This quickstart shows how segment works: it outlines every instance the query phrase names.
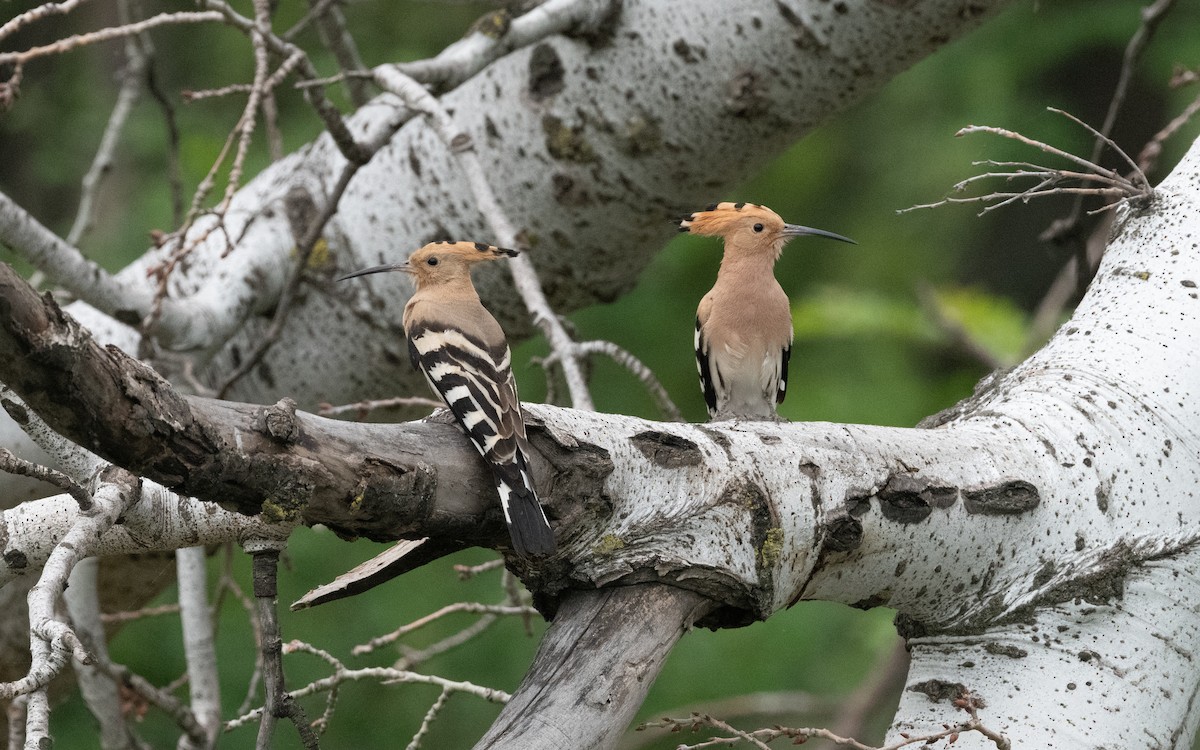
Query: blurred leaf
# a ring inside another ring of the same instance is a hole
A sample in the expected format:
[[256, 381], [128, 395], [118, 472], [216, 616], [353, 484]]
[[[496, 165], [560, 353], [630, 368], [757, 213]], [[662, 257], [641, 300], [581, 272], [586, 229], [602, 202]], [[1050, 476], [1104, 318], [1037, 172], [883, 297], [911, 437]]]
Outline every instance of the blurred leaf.
[[985, 348], [1006, 364], [1012, 364], [1020, 359], [1027, 339], [1029, 322], [1027, 314], [1018, 308], [1011, 299], [989, 293], [978, 288], [962, 287], [954, 287], [934, 290], [933, 297], [941, 316], [951, 323], [960, 327], [977, 344]]

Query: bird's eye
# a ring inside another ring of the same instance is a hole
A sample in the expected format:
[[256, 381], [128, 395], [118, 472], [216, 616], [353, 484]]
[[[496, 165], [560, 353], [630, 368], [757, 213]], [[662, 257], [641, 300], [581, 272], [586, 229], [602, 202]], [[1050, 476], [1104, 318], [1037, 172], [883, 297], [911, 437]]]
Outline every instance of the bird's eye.
[[756, 223], [753, 227], [753, 231], [757, 233], [759, 233], [763, 231], [764, 227], [761, 223]]
[[426, 260], [428, 265], [432, 266], [436, 266], [438, 263], [438, 257], [431, 257]]

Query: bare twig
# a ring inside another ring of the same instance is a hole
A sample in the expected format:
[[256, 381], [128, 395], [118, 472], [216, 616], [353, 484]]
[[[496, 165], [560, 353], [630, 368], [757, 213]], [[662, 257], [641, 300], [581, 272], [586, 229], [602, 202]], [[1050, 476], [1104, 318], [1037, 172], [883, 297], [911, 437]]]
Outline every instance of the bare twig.
[[987, 133], [1014, 140], [1081, 167], [1082, 171], [1053, 168], [1027, 162], [1003, 162], [987, 161], [978, 163], [1012, 167], [1011, 171], [990, 172], [968, 178], [955, 185], [955, 191], [959, 192], [983, 179], [1003, 179], [1007, 181], [1032, 178], [1037, 181], [1032, 187], [1017, 191], [1000, 191], [972, 197], [947, 197], [937, 202], [904, 208], [899, 213], [957, 203], [985, 203], [981, 214], [1019, 200], [1024, 202], [1034, 198], [1052, 195], [1096, 196], [1113, 199], [1099, 210], [1109, 210], [1127, 201], [1147, 197], [1153, 192], [1148, 180], [1136, 163], [1109, 138], [1072, 115], [1056, 108], [1047, 108], [1078, 124], [1115, 151], [1132, 168], [1132, 176], [1128, 177], [1071, 153], [1013, 131], [991, 126], [970, 126], [960, 129], [956, 136], [978, 133]]
[[1200, 96], [1198, 96], [1177, 116], [1152, 137], [1148, 143], [1144, 146], [1137, 159], [1140, 167], [1147, 172], [1152, 170], [1161, 154], [1164, 143], [1187, 124], [1200, 110]]
[[393, 397], [393, 398], [374, 400], [366, 400], [342, 405], [320, 404], [317, 411], [318, 415], [327, 417], [354, 412], [359, 420], [364, 419], [372, 410], [390, 408], [417, 407], [435, 409], [442, 408], [443, 404], [433, 399], [422, 397]]
[[[319, 0], [310, 0], [317, 31], [322, 44], [331, 52], [341, 71], [364, 71], [365, 67], [360, 56], [354, 39], [347, 31], [345, 19], [338, 4]], [[367, 103], [370, 97], [369, 82], [365, 79], [355, 76], [344, 77], [346, 92], [352, 104], [356, 107], [360, 107]], [[317, 6], [321, 6], [321, 11], [317, 12]]]
[[735, 728], [723, 721], [707, 714], [695, 713], [685, 719], [665, 718], [638, 725], [637, 732], [650, 728], [663, 728], [673, 731], [697, 731], [704, 727], [710, 727], [733, 736], [713, 737], [695, 744], [680, 744], [676, 750], [697, 750], [719, 746], [728, 747], [743, 741], [759, 748], [768, 748], [768, 744], [780, 738], [792, 739], [794, 744], [800, 744], [812, 738], [819, 738], [853, 750], [895, 750], [916, 745], [930, 745], [944, 739], [953, 744], [963, 733], [977, 732], [992, 742], [998, 750], [1011, 750], [1011, 743], [1002, 735], [986, 727], [977, 716], [982, 703], [978, 698], [968, 692], [954, 700], [954, 705], [968, 713], [969, 719], [954, 725], [945, 725], [942, 730], [917, 736], [900, 733], [901, 741], [878, 747], [867, 745], [851, 737], [841, 736], [827, 729], [809, 727], [799, 728], [778, 726], [746, 732]]
[[205, 742], [205, 732], [192, 714], [188, 706], [167, 691], [159, 689], [144, 678], [134, 673], [127, 667], [104, 660], [97, 660], [97, 668], [106, 674], [119, 685], [139, 697], [147, 703], [160, 709], [181, 729], [192, 743], [198, 746]]
[[47, 56], [60, 54], [96, 43], [138, 34], [158, 26], [220, 22], [225, 20], [221, 13], [211, 11], [164, 13], [137, 22], [102, 29], [61, 39], [49, 44], [31, 48], [18, 52], [0, 52], [0, 64], [12, 64], [19, 67], [31, 60]]
[[460, 580], [467, 580], [488, 571], [503, 568], [504, 564], [503, 558], [499, 558], [477, 565], [472, 566], [460, 565], [455, 565], [453, 569], [458, 575]]
[[421, 746], [421, 742], [452, 692], [446, 688], [443, 688], [437, 699], [431, 706], [425, 715], [420, 726], [410, 742], [406, 747], [406, 750], [418, 750]]
[[[576, 343], [576, 352], [581, 355], [591, 355], [598, 354], [608, 357], [634, 375], [643, 385], [654, 400], [660, 411], [667, 421], [684, 422], [682, 414], [652, 370], [634, 355], [611, 341], [593, 340]], [[547, 365], [558, 362], [558, 355], [554, 353], [542, 360]]]
[[124, 470], [110, 469], [105, 475], [94, 495], [94, 507], [88, 515], [81, 514], [65, 536], [50, 553], [39, 579], [28, 594], [31, 664], [27, 674], [15, 682], [0, 684], [0, 698], [10, 699], [21, 694], [31, 694], [30, 725], [36, 729], [35, 734], [43, 732], [42, 723], [48, 722], [49, 712], [42, 689], [61, 672], [71, 657], [84, 663], [92, 663], [93, 659], [70, 626], [58, 618], [56, 605], [73, 568], [79, 560], [92, 554], [97, 539], [140, 498], [140, 487], [138, 479]]
[[119, 624], [130, 622], [146, 618], [168, 615], [177, 615], [180, 609], [179, 604], [175, 603], [136, 610], [101, 614], [100, 618], [102, 623], [106, 625]]
[[507, 616], [537, 614], [536, 610], [531, 607], [519, 606], [487, 605], [476, 602], [460, 602], [443, 607], [430, 614], [385, 635], [374, 638], [365, 644], [358, 645], [351, 651], [355, 655], [364, 655], [393, 642], [425, 626], [450, 614], [461, 612], [480, 614], [502, 615]]
[[54, 469], [17, 457], [6, 448], [0, 447], [0, 470], [12, 474], [25, 476], [47, 482], [70, 494], [77, 502], [81, 511], [88, 512], [93, 508], [93, 502], [90, 493], [67, 475]]
[[247, 541], [246, 550], [253, 555], [253, 577], [256, 615], [262, 632], [261, 650], [264, 668], [265, 708], [262, 712], [256, 747], [260, 750], [268, 750], [272, 747], [276, 720], [283, 718], [290, 720], [296, 728], [305, 747], [311, 750], [318, 748], [318, 740], [302, 708], [292, 695], [286, 691], [282, 663], [282, 644], [276, 608], [277, 600], [276, 575], [278, 560], [284, 545], [280, 540], [262, 539]]
[[0, 40], [6, 38], [25, 26], [52, 15], [65, 15], [81, 5], [88, 0], [65, 0], [61, 2], [55, 2], [45, 3], [16, 16], [0, 26]]
[[[334, 659], [336, 666], [334, 675], [317, 680], [302, 688], [291, 692], [290, 696], [295, 699], [328, 691], [346, 682], [368, 680], [388, 684], [412, 683], [433, 685], [456, 692], [467, 693], [491, 702], [505, 703], [512, 697], [504, 691], [480, 686], [470, 682], [449, 680], [441, 677], [388, 668], [347, 669], [339, 662]], [[259, 707], [225, 724], [227, 731], [243, 726], [260, 718], [263, 710]], [[284, 652], [307, 651], [303, 644], [293, 641], [287, 645]]]
[[[78, 246], [81, 240], [94, 224], [94, 202], [103, 178], [114, 166], [116, 147], [129, 115], [140, 96], [142, 81], [146, 68], [146, 58], [142, 53], [136, 36], [125, 37], [125, 64], [121, 73], [121, 84], [117, 99], [101, 138], [100, 144], [90, 167], [83, 177], [81, 196], [75, 219], [66, 238], [67, 245]], [[125, 0], [116, 4], [123, 23], [128, 23], [130, 14], [129, 3]]]

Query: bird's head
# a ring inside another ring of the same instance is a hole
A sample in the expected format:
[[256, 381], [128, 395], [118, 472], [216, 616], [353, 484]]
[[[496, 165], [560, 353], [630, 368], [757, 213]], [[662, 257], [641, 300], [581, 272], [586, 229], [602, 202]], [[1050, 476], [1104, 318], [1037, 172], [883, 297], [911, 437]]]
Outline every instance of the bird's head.
[[476, 242], [463, 242], [434, 241], [413, 252], [405, 262], [367, 268], [340, 277], [338, 281], [369, 274], [393, 271], [401, 271], [413, 276], [418, 287], [441, 284], [469, 277], [470, 268], [481, 262], [516, 256], [519, 251]]
[[724, 202], [711, 205], [704, 210], [685, 215], [678, 222], [680, 231], [702, 236], [712, 236], [724, 238], [727, 247], [735, 247], [748, 251], [760, 250], [777, 256], [787, 242], [792, 238], [805, 235], [818, 236], [853, 243], [849, 238], [822, 230], [787, 223], [776, 213], [765, 206], [747, 203]]

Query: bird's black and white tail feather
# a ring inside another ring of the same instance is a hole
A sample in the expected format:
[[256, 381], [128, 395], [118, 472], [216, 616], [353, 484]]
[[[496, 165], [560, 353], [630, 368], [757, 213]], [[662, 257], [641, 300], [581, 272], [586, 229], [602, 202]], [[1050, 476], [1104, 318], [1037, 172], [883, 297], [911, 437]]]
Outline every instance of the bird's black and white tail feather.
[[412, 359], [453, 414], [493, 473], [514, 549], [521, 555], [542, 556], [552, 553], [555, 547], [553, 532], [540, 505], [531, 477], [525, 451], [525, 430], [510, 364], [510, 354], [506, 344], [492, 348], [460, 331], [430, 323], [409, 330], [409, 346]]

